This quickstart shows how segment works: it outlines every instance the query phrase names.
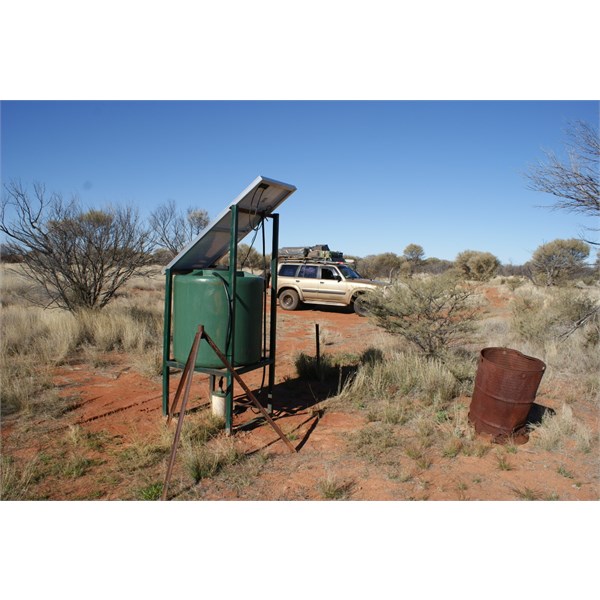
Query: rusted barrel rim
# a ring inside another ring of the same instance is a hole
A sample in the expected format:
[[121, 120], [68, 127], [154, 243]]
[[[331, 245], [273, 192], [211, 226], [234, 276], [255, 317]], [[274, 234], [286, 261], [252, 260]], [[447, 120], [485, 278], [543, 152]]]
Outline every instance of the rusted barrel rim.
[[[489, 347], [481, 350], [481, 359], [509, 371], [528, 372], [544, 372], [546, 368], [546, 364], [540, 359], [526, 355], [517, 350], [503, 347]], [[499, 354], [503, 358], [508, 358], [508, 360], [498, 361]], [[510, 365], [505, 364], [510, 361]]]

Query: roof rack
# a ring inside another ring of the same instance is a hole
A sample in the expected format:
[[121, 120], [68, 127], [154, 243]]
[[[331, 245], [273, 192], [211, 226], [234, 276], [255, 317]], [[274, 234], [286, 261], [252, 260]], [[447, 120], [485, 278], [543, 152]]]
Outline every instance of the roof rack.
[[284, 263], [288, 262], [305, 263], [312, 263], [335, 264], [346, 264], [346, 260], [342, 258], [340, 259], [333, 258], [315, 257], [305, 257], [279, 256], [279, 262]]
[[285, 247], [279, 248], [279, 259], [301, 260], [305, 259], [310, 260], [325, 260], [331, 262], [345, 262], [343, 252], [337, 251], [331, 251], [327, 244], [317, 244], [319, 245], [307, 246], [303, 246]]

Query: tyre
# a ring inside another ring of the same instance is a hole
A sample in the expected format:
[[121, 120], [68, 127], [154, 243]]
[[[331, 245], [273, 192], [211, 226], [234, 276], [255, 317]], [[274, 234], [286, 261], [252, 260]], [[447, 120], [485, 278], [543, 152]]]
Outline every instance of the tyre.
[[353, 302], [353, 306], [354, 312], [358, 315], [362, 317], [368, 316], [368, 311], [366, 303], [363, 295], [360, 295], [355, 298]]
[[299, 304], [299, 299], [298, 295], [296, 291], [292, 289], [287, 289], [282, 292], [279, 296], [279, 303], [281, 307], [285, 310], [291, 311], [296, 310]]

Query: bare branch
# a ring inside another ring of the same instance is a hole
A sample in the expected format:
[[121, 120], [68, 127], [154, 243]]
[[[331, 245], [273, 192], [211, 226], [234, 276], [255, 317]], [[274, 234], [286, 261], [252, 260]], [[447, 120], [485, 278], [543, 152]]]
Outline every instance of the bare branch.
[[525, 176], [529, 182], [528, 189], [549, 194], [556, 197], [552, 208], [594, 216], [600, 216], [600, 143], [597, 132], [591, 125], [579, 121], [569, 127], [567, 134], [568, 138], [566, 145], [568, 157], [568, 162], [561, 161], [554, 152], [545, 152], [546, 160], [531, 168]]
[[[130, 277], [150, 263], [150, 232], [142, 226], [137, 211], [131, 208], [109, 208], [105, 210], [84, 210], [76, 198], [65, 202], [59, 194], [53, 194], [48, 197], [43, 186], [36, 183], [33, 196], [18, 182], [5, 186], [6, 194], [3, 198], [0, 229], [9, 239], [7, 247], [23, 256], [26, 275], [48, 294], [50, 304], [73, 311], [83, 308], [103, 308]], [[10, 221], [9, 212], [15, 213]]]
[[165, 204], [160, 205], [150, 214], [149, 223], [153, 233], [153, 243], [155, 248], [167, 250], [173, 258], [208, 225], [209, 221], [207, 210], [188, 208], [184, 217], [177, 209], [174, 201], [170, 200]]

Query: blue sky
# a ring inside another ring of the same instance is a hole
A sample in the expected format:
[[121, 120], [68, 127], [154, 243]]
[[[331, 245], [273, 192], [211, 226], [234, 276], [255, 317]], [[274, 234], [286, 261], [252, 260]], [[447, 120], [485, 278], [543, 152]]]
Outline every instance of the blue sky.
[[590, 220], [586, 217], [539, 208], [550, 203], [550, 197], [527, 190], [522, 173], [543, 156], [543, 148], [562, 152], [567, 122], [579, 119], [598, 124], [598, 102], [582, 101], [6, 101], [1, 104], [1, 162], [3, 183], [18, 177], [23, 183], [44, 182], [49, 190], [78, 195], [87, 206], [101, 206], [112, 202], [137, 205], [143, 214], [171, 198], [183, 209], [189, 206], [205, 208], [211, 217], [216, 216], [259, 174], [295, 185], [299, 189], [279, 209], [281, 246], [326, 243], [333, 249], [360, 256], [390, 251], [400, 254], [409, 242], [422, 245], [426, 255], [452, 260], [463, 249], [491, 251], [504, 263], [522, 264], [540, 244], [559, 238], [578, 237]]

